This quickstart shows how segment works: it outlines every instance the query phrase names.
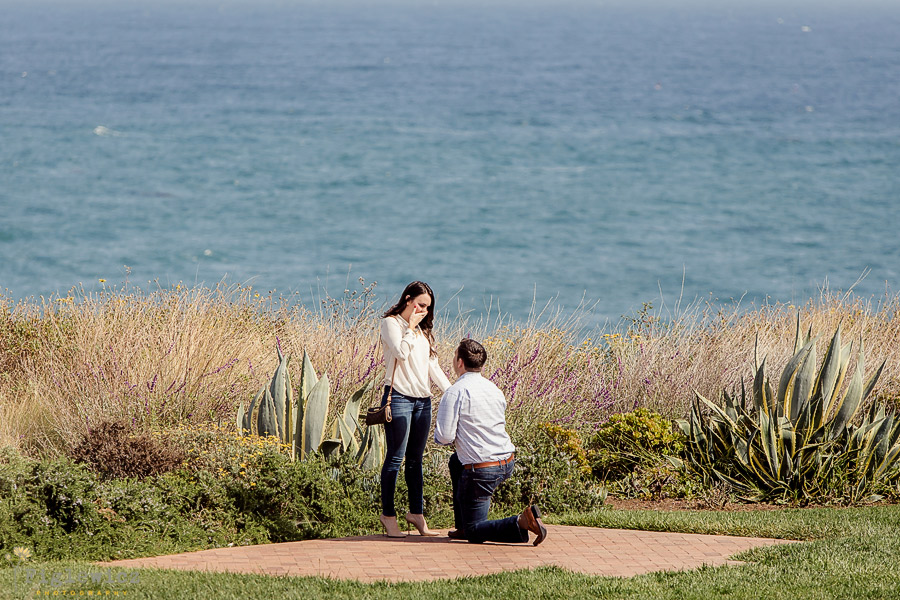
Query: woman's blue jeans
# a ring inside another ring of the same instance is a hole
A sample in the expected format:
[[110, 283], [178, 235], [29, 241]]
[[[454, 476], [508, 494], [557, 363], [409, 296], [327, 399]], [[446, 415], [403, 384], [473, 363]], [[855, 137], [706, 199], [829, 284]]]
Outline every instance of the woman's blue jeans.
[[[389, 517], [396, 516], [394, 503], [396, 484], [401, 464], [405, 461], [404, 474], [409, 496], [409, 512], [415, 514], [423, 514], [423, 477], [422, 460], [431, 425], [432, 405], [430, 397], [420, 398], [408, 397], [394, 389], [391, 394], [392, 421], [384, 424], [387, 447], [385, 459], [381, 472], [382, 513]], [[381, 406], [386, 405], [389, 388], [385, 385]]]

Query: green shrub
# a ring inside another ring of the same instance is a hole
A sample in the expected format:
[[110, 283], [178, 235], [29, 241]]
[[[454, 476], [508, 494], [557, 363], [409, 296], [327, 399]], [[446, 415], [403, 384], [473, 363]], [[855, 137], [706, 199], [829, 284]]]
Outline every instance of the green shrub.
[[556, 425], [546, 423], [539, 425], [539, 430], [548, 436], [552, 445], [556, 451], [571, 460], [583, 474], [589, 475], [591, 470], [588, 458], [582, 444], [581, 438], [577, 431]]
[[[173, 553], [216, 547], [367, 534], [380, 530], [380, 484], [378, 474], [361, 468], [349, 454], [328, 461], [317, 454], [304, 461], [291, 461], [288, 449], [272, 437], [240, 436], [233, 429], [183, 429], [148, 436], [156, 444], [172, 443], [184, 456], [181, 467], [159, 474], [119, 478], [103, 475], [69, 459], [36, 461], [9, 450], [0, 451], [0, 551], [11, 552], [14, 547], [27, 548], [37, 560], [73, 559], [104, 560]], [[534, 501], [550, 512], [589, 509], [602, 505], [604, 490], [589, 479], [579, 454], [580, 443], [575, 433], [544, 427], [537, 439], [518, 448], [516, 473], [495, 495], [494, 513], [507, 515]], [[450, 450], [429, 445], [424, 464], [426, 514], [434, 527], [448, 527], [453, 523], [451, 487], [447, 466]], [[408, 502], [405, 481], [399, 477], [396, 500], [399, 510]]]
[[284, 541], [366, 533], [380, 526], [378, 522], [380, 490], [377, 474], [364, 470], [356, 464], [351, 453], [330, 461], [317, 454], [306, 461], [291, 461], [289, 446], [283, 445], [274, 437], [242, 436], [228, 428], [183, 429], [170, 434], [170, 439], [179, 443], [185, 452], [185, 473], [179, 473], [182, 485], [188, 488], [181, 492], [191, 498], [196, 511], [208, 507], [217, 510], [229, 510], [238, 528], [262, 528], [270, 541]]
[[97, 536], [106, 525], [98, 511], [95, 492], [97, 481], [94, 474], [82, 466], [65, 459], [38, 462], [21, 457], [11, 450], [3, 450], [0, 460], [0, 549], [10, 549], [19, 545], [33, 550], [35, 555], [44, 558], [81, 557], [83, 544]]
[[699, 478], [685, 468], [680, 460], [660, 457], [648, 459], [638, 464], [626, 475], [617, 480], [605, 482], [611, 494], [623, 498], [635, 498], [649, 500], [660, 500], [666, 498], [703, 498], [708, 492]]
[[659, 414], [644, 408], [640, 408], [632, 412], [615, 414], [597, 430], [588, 442], [588, 455], [594, 475], [602, 480], [616, 481], [634, 473], [635, 469], [659, 463], [667, 456], [680, 456], [684, 450], [685, 436], [676, 429], [673, 422]]
[[605, 488], [592, 479], [587, 469], [586, 461], [577, 432], [550, 425], [541, 425], [533, 438], [517, 446], [515, 473], [495, 492], [494, 499], [498, 505], [516, 508], [535, 503], [548, 512], [560, 512], [588, 510], [602, 506], [606, 496]]
[[96, 478], [86, 470], [78, 468], [69, 461], [64, 459], [47, 462], [36, 463], [31, 470], [28, 486], [35, 492], [35, 497], [45, 505], [47, 515], [67, 533], [71, 533], [77, 529], [90, 531], [96, 523], [97, 517], [96, 507], [93, 502]]
[[[255, 544], [371, 531], [378, 522], [369, 491], [352, 478], [364, 476], [351, 466], [338, 468], [322, 460], [293, 464], [287, 456], [271, 450], [237, 457], [237, 463], [215, 471], [183, 468], [154, 477], [99, 480], [86, 466], [66, 460], [37, 462], [7, 451], [0, 467], [0, 550], [19, 546], [30, 548], [37, 559], [112, 559], [177, 552], [229, 545]], [[212, 461], [224, 465], [222, 457]]]

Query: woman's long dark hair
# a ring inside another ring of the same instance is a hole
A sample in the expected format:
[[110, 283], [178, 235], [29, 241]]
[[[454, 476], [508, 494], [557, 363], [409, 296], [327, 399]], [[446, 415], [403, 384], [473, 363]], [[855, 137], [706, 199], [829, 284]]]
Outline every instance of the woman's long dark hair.
[[429, 342], [431, 356], [436, 356], [435, 342], [433, 334], [434, 315], [435, 305], [435, 296], [431, 288], [427, 283], [420, 281], [414, 281], [407, 285], [403, 291], [398, 302], [384, 313], [383, 318], [401, 314], [406, 309], [408, 302], [423, 294], [427, 294], [431, 298], [431, 302], [427, 310], [426, 316], [421, 321], [418, 326]]

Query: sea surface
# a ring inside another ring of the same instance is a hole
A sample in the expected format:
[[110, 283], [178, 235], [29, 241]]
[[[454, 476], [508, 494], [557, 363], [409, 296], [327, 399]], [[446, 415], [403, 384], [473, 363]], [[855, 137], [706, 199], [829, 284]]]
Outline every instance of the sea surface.
[[694, 301], [802, 303], [826, 286], [876, 298], [898, 289], [900, 271], [900, 3], [728, 2], [697, 3], [519, 2], [105, 1], [0, 0], [0, 290], [13, 299], [62, 294], [79, 284], [88, 292], [112, 285], [246, 284], [311, 303], [375, 281], [382, 301], [392, 300], [409, 280], [422, 279], [432, 284], [445, 315], [498, 309], [518, 320], [548, 302], [569, 311], [585, 300], [591, 323], [616, 322], [648, 302], [669, 307]]

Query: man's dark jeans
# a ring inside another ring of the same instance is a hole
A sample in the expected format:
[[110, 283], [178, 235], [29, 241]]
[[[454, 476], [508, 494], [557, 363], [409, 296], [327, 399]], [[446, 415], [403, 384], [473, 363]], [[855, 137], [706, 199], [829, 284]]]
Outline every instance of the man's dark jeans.
[[487, 520], [493, 492], [501, 483], [510, 477], [513, 471], [514, 461], [502, 466], [473, 469], [464, 469], [455, 452], [450, 459], [449, 466], [453, 488], [455, 522], [457, 529], [464, 531], [467, 540], [474, 543], [479, 543], [487, 541], [505, 543], [520, 543], [528, 541], [528, 532], [518, 526], [518, 516], [495, 520]]

